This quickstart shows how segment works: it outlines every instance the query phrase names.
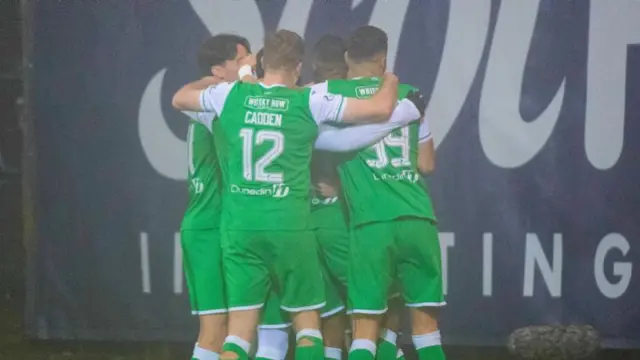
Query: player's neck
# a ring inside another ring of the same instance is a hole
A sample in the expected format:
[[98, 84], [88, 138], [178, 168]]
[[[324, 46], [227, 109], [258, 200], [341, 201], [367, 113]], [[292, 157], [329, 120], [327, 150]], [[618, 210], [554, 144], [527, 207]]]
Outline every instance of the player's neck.
[[295, 87], [297, 80], [293, 74], [286, 72], [277, 71], [279, 72], [265, 72], [264, 77], [261, 82], [265, 85], [269, 86], [276, 85], [284, 85], [288, 87]]
[[368, 77], [383, 77], [383, 73], [380, 72], [379, 67], [373, 64], [358, 64], [360, 65], [350, 67], [347, 76], [349, 78]]

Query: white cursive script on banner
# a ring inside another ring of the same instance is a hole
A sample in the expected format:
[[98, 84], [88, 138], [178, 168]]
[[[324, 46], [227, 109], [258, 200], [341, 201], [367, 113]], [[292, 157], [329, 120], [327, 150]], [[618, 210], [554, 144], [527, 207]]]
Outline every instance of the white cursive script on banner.
[[[553, 133], [566, 92], [564, 79], [555, 91], [553, 98], [546, 108], [537, 118], [525, 123], [520, 113], [521, 89], [531, 41], [539, 11], [540, 0], [521, 0], [516, 3], [501, 2], [493, 39], [489, 39], [491, 0], [466, 1], [451, 0], [449, 17], [440, 67], [427, 112], [437, 145], [441, 144], [456, 120], [469, 93], [472, 82], [477, 75], [481, 57], [487, 44], [491, 44], [480, 96], [479, 129], [480, 142], [489, 161], [502, 168], [516, 168], [532, 160], [543, 148]], [[605, 170], [615, 165], [621, 155], [624, 133], [627, 45], [640, 43], [640, 2], [633, 0], [591, 1], [590, 16], [586, 111], [585, 120], [585, 156], [596, 169]], [[163, 176], [178, 180], [186, 179], [186, 144], [168, 128], [160, 107], [160, 93], [166, 68], [152, 78], [143, 95], [139, 113], [139, 129], [142, 146], [151, 166]], [[264, 34], [264, 26], [260, 12], [254, 1], [230, 1], [216, 7], [211, 0], [188, 0], [191, 5], [210, 33], [235, 32], [247, 37], [252, 44], [261, 44]], [[389, 36], [389, 67], [393, 68], [404, 18], [409, 5], [409, 0], [399, 0], [393, 2], [381, 1], [375, 2], [370, 23], [385, 29]], [[305, 32], [313, 0], [287, 1], [278, 26], [301, 33]], [[228, 13], [243, 14], [240, 22]], [[353, 7], [360, 3], [354, 0]]]

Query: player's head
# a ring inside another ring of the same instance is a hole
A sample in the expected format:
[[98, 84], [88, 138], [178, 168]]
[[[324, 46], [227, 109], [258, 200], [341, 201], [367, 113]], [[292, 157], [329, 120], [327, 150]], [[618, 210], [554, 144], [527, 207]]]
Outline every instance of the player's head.
[[238, 35], [228, 34], [219, 34], [209, 38], [201, 45], [198, 54], [198, 63], [203, 76], [214, 76], [226, 81], [233, 81], [238, 79], [239, 60], [249, 55], [251, 51], [249, 43], [247, 39]]
[[359, 28], [351, 33], [347, 41], [347, 48], [345, 58], [350, 68], [361, 66], [375, 67], [375, 70], [382, 75], [386, 70], [386, 66], [388, 43], [387, 35], [382, 29], [368, 25]]
[[266, 36], [264, 43], [262, 62], [266, 75], [270, 73], [275, 73], [290, 78], [291, 83], [294, 84], [298, 81], [300, 75], [301, 67], [304, 56], [304, 43], [302, 38], [294, 32], [287, 30], [280, 30], [275, 33]]
[[264, 76], [264, 68], [262, 62], [263, 57], [264, 53], [264, 49], [260, 49], [256, 55], [256, 70], [255, 68], [256, 75], [258, 79], [262, 79]]
[[346, 46], [346, 42], [340, 37], [333, 35], [324, 35], [315, 45], [313, 51], [312, 65], [314, 80], [315, 84], [330, 79], [341, 79], [347, 77], [348, 66], [345, 60]]

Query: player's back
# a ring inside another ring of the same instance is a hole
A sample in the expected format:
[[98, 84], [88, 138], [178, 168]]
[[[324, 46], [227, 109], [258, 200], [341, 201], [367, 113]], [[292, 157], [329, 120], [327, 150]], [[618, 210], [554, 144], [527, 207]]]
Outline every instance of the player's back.
[[309, 89], [292, 89], [281, 86], [270, 86], [237, 82], [227, 96], [219, 120], [214, 123], [214, 133], [224, 181], [223, 202], [223, 227], [229, 229], [266, 230], [299, 230], [307, 228], [309, 217], [310, 162], [313, 142], [317, 135], [317, 128], [309, 109]]
[[[417, 169], [420, 121], [417, 120], [402, 128], [395, 130], [381, 141], [370, 147], [362, 150], [349, 160], [340, 165], [339, 170], [340, 178], [353, 225], [357, 226], [368, 222], [387, 221], [407, 216], [435, 219], [430, 198], [424, 187], [423, 180]], [[371, 97], [379, 88], [380, 78], [357, 78], [345, 80], [329, 80], [327, 88], [328, 92], [350, 97], [363, 98]], [[399, 99], [403, 99], [414, 88], [405, 84], [399, 84]]]

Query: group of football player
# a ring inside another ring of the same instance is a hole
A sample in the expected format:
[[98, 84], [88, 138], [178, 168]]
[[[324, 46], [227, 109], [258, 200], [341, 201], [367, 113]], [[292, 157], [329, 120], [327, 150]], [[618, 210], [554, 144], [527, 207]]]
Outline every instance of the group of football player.
[[346, 39], [327, 34], [316, 43], [310, 58], [314, 82], [300, 87], [300, 78], [305, 52], [305, 41], [296, 33], [282, 29], [265, 37], [263, 48], [254, 57], [249, 42], [239, 35], [219, 34], [205, 40], [197, 55], [202, 78], [182, 87], [173, 97], [172, 106], [188, 115], [189, 204], [181, 226], [183, 257], [192, 310], [200, 318], [200, 332], [191, 359], [285, 359], [289, 350], [291, 324], [295, 341], [295, 359], [343, 359], [343, 349], [348, 349], [348, 359], [395, 359], [405, 356], [396, 344], [402, 308], [409, 308], [412, 338], [419, 360], [444, 360], [436, 314], [445, 303], [442, 290], [440, 247], [432, 204], [423, 176], [434, 170], [434, 145], [424, 116], [425, 100], [418, 89], [398, 82], [397, 77], [387, 71], [387, 34], [381, 29], [365, 25], [353, 31]]

